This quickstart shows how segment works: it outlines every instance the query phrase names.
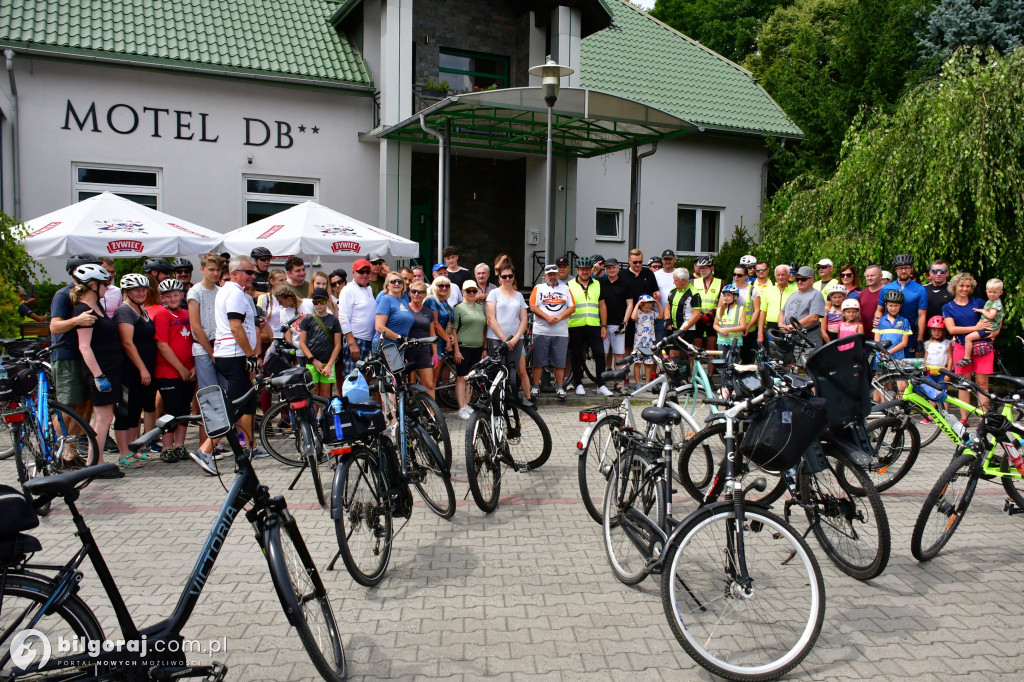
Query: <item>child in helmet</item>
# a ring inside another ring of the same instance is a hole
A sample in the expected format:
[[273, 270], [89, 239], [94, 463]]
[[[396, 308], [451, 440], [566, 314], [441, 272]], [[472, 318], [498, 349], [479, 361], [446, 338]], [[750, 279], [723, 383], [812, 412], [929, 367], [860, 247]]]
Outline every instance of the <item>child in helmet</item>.
[[889, 354], [895, 359], [901, 359], [905, 357], [904, 350], [909, 343], [910, 336], [914, 333], [908, 320], [899, 314], [904, 300], [903, 292], [897, 289], [890, 289], [885, 292], [883, 303], [885, 312], [875, 328], [875, 342], [889, 341], [891, 345], [888, 349]]
[[930, 338], [924, 343], [925, 355], [925, 366], [929, 375], [938, 376], [941, 369], [953, 370], [953, 342], [947, 336], [942, 316], [936, 315], [929, 319], [927, 323]]
[[[650, 350], [656, 342], [654, 327], [657, 315], [655, 308], [657, 304], [653, 297], [647, 294], [642, 294], [638, 299], [637, 303], [632, 312], [631, 317], [635, 324], [634, 350], [639, 351], [643, 349]], [[654, 360], [647, 360], [642, 363], [634, 364], [634, 375], [636, 383], [640, 386], [653, 380]], [[645, 381], [641, 383], [641, 364], [643, 365]]]
[[[843, 338], [857, 334], [864, 334], [863, 326], [860, 321], [860, 308], [858, 300], [854, 299], [847, 299], [842, 302], [841, 306], [842, 318], [838, 326], [838, 338]], [[854, 344], [849, 344], [838, 347], [840, 351], [848, 350]]]
[[739, 348], [743, 342], [743, 336], [746, 330], [746, 313], [744, 307], [738, 304], [739, 288], [734, 284], [728, 284], [721, 288], [719, 303], [714, 323], [714, 330], [718, 334], [717, 345], [720, 350], [725, 350], [731, 347]]
[[821, 326], [821, 330], [823, 342], [827, 343], [832, 340], [839, 338], [840, 324], [843, 319], [842, 304], [846, 298], [847, 293], [846, 288], [843, 284], [836, 282], [829, 286], [826, 292], [826, 306], [825, 304], [826, 317], [825, 324]]

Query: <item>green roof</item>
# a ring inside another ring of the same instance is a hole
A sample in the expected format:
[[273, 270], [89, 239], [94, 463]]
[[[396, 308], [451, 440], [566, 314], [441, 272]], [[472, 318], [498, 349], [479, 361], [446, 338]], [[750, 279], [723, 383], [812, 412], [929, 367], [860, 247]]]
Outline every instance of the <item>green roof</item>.
[[12, 0], [0, 3], [0, 44], [38, 54], [118, 60], [128, 57], [135, 63], [232, 73], [251, 74], [318, 85], [372, 88], [372, 79], [359, 51], [328, 22], [339, 3], [335, 0]]
[[802, 131], [756, 81], [751, 73], [622, 0], [607, 0], [606, 4], [612, 12], [614, 25], [582, 40], [580, 86], [637, 100], [710, 130], [774, 136], [802, 137]]

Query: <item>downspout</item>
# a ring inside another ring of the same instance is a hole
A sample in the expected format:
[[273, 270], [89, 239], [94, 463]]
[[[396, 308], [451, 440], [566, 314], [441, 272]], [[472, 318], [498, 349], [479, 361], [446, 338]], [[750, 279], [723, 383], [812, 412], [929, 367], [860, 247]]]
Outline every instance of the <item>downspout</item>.
[[451, 118], [445, 118], [445, 125], [444, 162], [445, 174], [444, 197], [444, 212], [443, 217], [444, 241], [447, 245], [452, 243], [451, 237], [450, 224], [451, 205], [450, 198], [451, 172], [452, 126]]
[[438, 199], [437, 234], [437, 263], [443, 262], [442, 254], [444, 247], [445, 213], [446, 165], [445, 160], [445, 138], [442, 134], [426, 125], [425, 116], [421, 113], [419, 117], [420, 125], [423, 131], [435, 137], [438, 141], [439, 158], [438, 165]]
[[640, 206], [641, 172], [640, 162], [645, 158], [652, 155], [657, 151], [658, 141], [656, 140], [651, 143], [651, 150], [638, 154], [637, 142], [633, 143], [632, 150], [631, 173], [631, 191], [628, 236], [629, 249], [638, 248], [638, 217]]
[[13, 169], [13, 216], [16, 221], [20, 221], [21, 204], [20, 197], [19, 125], [18, 102], [18, 97], [14, 71], [14, 62], [15, 52], [8, 48], [3, 52], [6, 59], [6, 68], [8, 73], [12, 98], [12, 135]]
[[[770, 155], [762, 165], [761, 182], [761, 203], [762, 211], [767, 199], [767, 165], [778, 155], [779, 149]], [[787, 138], [782, 138], [780, 147], [784, 149]]]

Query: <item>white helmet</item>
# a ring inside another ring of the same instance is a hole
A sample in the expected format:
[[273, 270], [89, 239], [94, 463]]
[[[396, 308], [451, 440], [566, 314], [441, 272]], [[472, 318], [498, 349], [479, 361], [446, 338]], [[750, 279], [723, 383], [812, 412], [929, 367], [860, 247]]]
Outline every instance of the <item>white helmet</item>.
[[120, 281], [120, 288], [123, 290], [130, 290], [138, 288], [149, 288], [149, 280], [147, 276], [141, 274], [131, 273], [123, 276]]
[[111, 277], [110, 273], [101, 265], [89, 263], [79, 266], [73, 270], [71, 274], [73, 279], [77, 282], [83, 284], [90, 282], [106, 283]]
[[185, 289], [183, 283], [176, 279], [172, 278], [168, 278], [161, 282], [158, 287], [160, 293], [166, 293], [174, 291], [179, 291], [184, 292]]
[[739, 262], [741, 266], [747, 267], [751, 267], [755, 265], [757, 261], [753, 255], [745, 255], [741, 257]]
[[829, 286], [826, 293], [828, 297], [835, 293], [841, 293], [845, 295], [847, 294], [847, 289], [843, 284], [836, 282]]

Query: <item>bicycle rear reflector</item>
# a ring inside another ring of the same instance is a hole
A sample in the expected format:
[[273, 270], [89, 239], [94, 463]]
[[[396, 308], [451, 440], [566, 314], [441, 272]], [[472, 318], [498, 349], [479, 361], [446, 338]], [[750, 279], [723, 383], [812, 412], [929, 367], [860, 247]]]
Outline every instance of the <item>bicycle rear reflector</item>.
[[349, 454], [353, 448], [346, 446], [342, 447], [335, 448], [330, 451], [330, 456], [339, 456]]
[[581, 410], [579, 414], [579, 421], [582, 422], [593, 423], [597, 421], [597, 412], [594, 410]]
[[309, 400], [305, 399], [294, 401], [289, 403], [291, 409], [300, 409], [304, 408], [308, 406], [308, 401]]
[[25, 418], [25, 412], [20, 410], [15, 412], [9, 412], [4, 414], [4, 423], [9, 424], [24, 422]]

